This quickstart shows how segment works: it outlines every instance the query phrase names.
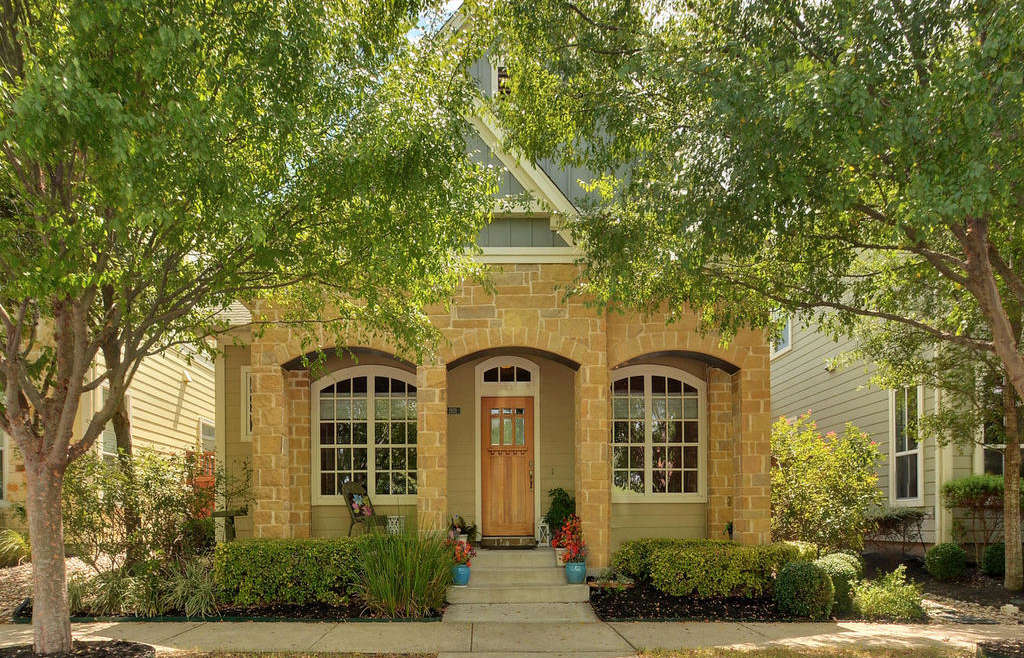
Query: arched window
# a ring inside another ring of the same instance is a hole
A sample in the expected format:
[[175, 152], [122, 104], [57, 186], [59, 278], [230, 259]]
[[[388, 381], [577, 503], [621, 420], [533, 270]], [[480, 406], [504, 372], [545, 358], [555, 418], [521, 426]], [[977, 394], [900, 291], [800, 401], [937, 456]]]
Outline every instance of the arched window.
[[391, 367], [358, 367], [344, 370], [322, 379], [313, 385], [314, 403], [314, 436], [318, 437], [318, 447], [314, 456], [314, 488], [318, 498], [341, 500], [343, 486], [350, 482], [362, 483], [377, 500], [397, 502], [414, 497], [417, 492], [417, 436], [415, 375]]
[[613, 496], [618, 500], [696, 500], [705, 497], [706, 467], [706, 384], [684, 371], [661, 366], [634, 366], [613, 372], [611, 389], [612, 403], [612, 462]]

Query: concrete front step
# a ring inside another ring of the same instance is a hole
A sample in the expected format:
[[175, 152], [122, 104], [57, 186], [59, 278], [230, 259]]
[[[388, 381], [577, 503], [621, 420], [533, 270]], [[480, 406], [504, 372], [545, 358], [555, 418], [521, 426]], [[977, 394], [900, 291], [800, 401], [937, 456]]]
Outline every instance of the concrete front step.
[[497, 568], [524, 568], [553, 567], [557, 566], [554, 550], [550, 548], [536, 548], [534, 549], [508, 550], [480, 549], [472, 562], [472, 569], [482, 568], [486, 569]]
[[574, 585], [518, 585], [473, 587], [471, 578], [471, 585], [466, 587], [449, 587], [447, 599], [451, 604], [526, 603], [561, 603], [584, 602], [589, 601], [589, 588], [586, 584]]
[[470, 586], [478, 587], [483, 586], [538, 585], [567, 585], [565, 567], [531, 567], [523, 568], [479, 567], [475, 561], [471, 569]]
[[461, 622], [466, 623], [512, 623], [557, 622], [571, 623], [578, 622], [597, 622], [598, 618], [589, 603], [576, 602], [578, 603], [538, 603], [516, 604], [461, 604], [451, 605], [445, 610], [443, 621], [447, 623]]

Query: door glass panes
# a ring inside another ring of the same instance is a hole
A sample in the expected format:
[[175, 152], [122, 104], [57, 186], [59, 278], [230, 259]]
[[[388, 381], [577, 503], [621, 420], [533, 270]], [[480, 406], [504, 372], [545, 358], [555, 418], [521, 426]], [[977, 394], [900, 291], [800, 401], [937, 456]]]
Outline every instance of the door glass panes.
[[501, 429], [500, 422], [501, 410], [497, 408], [492, 408], [490, 411], [490, 445], [500, 445], [501, 441]]
[[515, 425], [515, 438], [514, 442], [516, 446], [521, 446], [525, 445], [525, 409], [521, 408], [516, 408], [514, 421]]
[[525, 408], [498, 407], [490, 409], [490, 446], [525, 446], [526, 420]]
[[698, 493], [700, 466], [700, 401], [698, 389], [677, 378], [660, 375], [636, 375], [615, 379], [612, 384], [612, 459], [613, 485], [618, 489], [635, 493], [662, 494]]

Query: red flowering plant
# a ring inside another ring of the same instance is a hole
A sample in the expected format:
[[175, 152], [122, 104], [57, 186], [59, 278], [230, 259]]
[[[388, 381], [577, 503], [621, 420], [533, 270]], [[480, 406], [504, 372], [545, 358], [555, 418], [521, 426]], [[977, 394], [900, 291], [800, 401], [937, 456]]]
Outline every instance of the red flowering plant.
[[581, 522], [578, 516], [573, 514], [568, 517], [563, 525], [555, 534], [552, 540], [551, 545], [556, 548], [568, 548], [570, 543], [582, 543], [582, 531]]
[[453, 560], [456, 565], [464, 565], [468, 567], [471, 566], [471, 558], [476, 557], [476, 551], [471, 545], [464, 541], [453, 542]]
[[565, 552], [563, 558], [566, 563], [585, 562], [586, 547], [581, 537], [567, 540], [565, 547]]

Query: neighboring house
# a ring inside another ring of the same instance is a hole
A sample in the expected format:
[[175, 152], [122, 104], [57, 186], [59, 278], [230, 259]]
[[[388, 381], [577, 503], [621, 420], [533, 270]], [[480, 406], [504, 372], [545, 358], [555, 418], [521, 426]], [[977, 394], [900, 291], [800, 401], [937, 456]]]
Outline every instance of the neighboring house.
[[[501, 128], [488, 119], [475, 118], [470, 148], [480, 158], [501, 168], [501, 197], [529, 192], [534, 201], [509, 214], [497, 214], [478, 237], [482, 261], [491, 265], [493, 292], [467, 281], [447, 308], [426, 309], [445, 340], [434, 362], [414, 363], [401, 359], [386, 342], [319, 345], [330, 355], [324, 369], [311, 373], [302, 362], [310, 348], [286, 328], [273, 327], [256, 336], [243, 326], [222, 341], [223, 357], [217, 364], [218, 452], [230, 473], [244, 462], [253, 466], [253, 506], [237, 524], [238, 536], [293, 537], [346, 535], [351, 527], [341, 488], [350, 483], [366, 485], [379, 514], [400, 515], [422, 527], [442, 528], [454, 512], [477, 524], [488, 543], [528, 543], [541, 536], [541, 519], [554, 486], [575, 494], [589, 552], [588, 567], [607, 566], [610, 552], [624, 540], [646, 536], [723, 537], [730, 526], [740, 542], [768, 541], [769, 497], [769, 349], [763, 332], [743, 332], [724, 348], [717, 336], [698, 333], [695, 315], [651, 316], [598, 312], [578, 298], [563, 299], [563, 289], [576, 277], [579, 252], [559, 223], [575, 213], [588, 172], [562, 170], [545, 161], [536, 167], [503, 151]], [[472, 70], [487, 94], [497, 88], [502, 74], [483, 59]], [[273, 307], [258, 309], [273, 318]]]
[[819, 430], [841, 432], [846, 423], [851, 423], [870, 435], [885, 456], [879, 472], [879, 483], [890, 507], [906, 506], [924, 509], [928, 515], [923, 528], [924, 542], [931, 543], [952, 540], [953, 520], [941, 505], [940, 488], [945, 481], [976, 473], [1002, 473], [1002, 455], [998, 448], [986, 449], [980, 446], [938, 445], [934, 438], [918, 442], [908, 428], [916, 416], [936, 411], [942, 393], [930, 387], [915, 386], [894, 390], [882, 390], [869, 384], [874, 366], [861, 363], [834, 370], [829, 367], [830, 360], [852, 349], [854, 345], [849, 339], [838, 342], [813, 327], [796, 326], [790, 322], [772, 351], [771, 366], [772, 417], [795, 417], [810, 410]]
[[[140, 366], [126, 395], [134, 450], [153, 450], [164, 453], [199, 451], [213, 452], [216, 446], [214, 364], [204, 356], [194, 355], [190, 364], [182, 351], [172, 350], [164, 354], [146, 358]], [[23, 502], [25, 498], [24, 465], [10, 438], [0, 432], [0, 513], [13, 504]], [[76, 421], [73, 441], [79, 437], [95, 410], [108, 393], [105, 387], [84, 395]], [[117, 453], [113, 427], [109, 425], [97, 440], [94, 447], [97, 454], [112, 459]], [[0, 527], [10, 515], [0, 514]]]

